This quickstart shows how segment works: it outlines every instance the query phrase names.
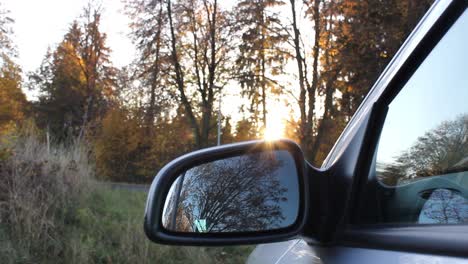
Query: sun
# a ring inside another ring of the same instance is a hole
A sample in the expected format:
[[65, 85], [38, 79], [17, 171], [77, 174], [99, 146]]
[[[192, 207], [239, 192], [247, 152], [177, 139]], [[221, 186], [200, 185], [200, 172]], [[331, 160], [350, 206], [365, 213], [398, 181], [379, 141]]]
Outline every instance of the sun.
[[266, 127], [263, 132], [263, 138], [268, 141], [271, 141], [283, 138], [284, 136], [284, 121], [282, 117], [282, 114], [277, 111], [273, 111], [268, 114], [267, 118]]
[[263, 138], [268, 141], [273, 141], [279, 139], [283, 137], [283, 133], [279, 130], [274, 129], [270, 127], [271, 128], [267, 127], [264, 132]]

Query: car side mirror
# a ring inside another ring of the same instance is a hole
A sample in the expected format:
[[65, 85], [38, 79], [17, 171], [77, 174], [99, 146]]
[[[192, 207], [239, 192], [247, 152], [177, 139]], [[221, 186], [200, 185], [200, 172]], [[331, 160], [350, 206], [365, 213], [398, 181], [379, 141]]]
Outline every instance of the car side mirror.
[[144, 227], [147, 235], [152, 241], [165, 244], [192, 245], [224, 245], [251, 244], [280, 241], [297, 236], [305, 223], [307, 208], [307, 197], [304, 157], [298, 145], [288, 140], [276, 141], [252, 141], [199, 150], [180, 157], [166, 165], [156, 176], [150, 188], [146, 207]]

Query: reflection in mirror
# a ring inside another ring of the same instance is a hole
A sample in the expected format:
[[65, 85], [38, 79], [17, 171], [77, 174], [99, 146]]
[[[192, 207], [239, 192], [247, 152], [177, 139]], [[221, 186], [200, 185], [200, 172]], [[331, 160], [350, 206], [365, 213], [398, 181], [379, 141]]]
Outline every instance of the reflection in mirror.
[[191, 168], [180, 175], [173, 184], [166, 199], [163, 214], [163, 227], [171, 231], [182, 232], [218, 233], [223, 232], [247, 232], [273, 230], [290, 226], [294, 223], [298, 215], [299, 203], [299, 190], [297, 170], [294, 159], [288, 151], [266, 151], [241, 155], [213, 161]]
[[420, 213], [418, 223], [431, 224], [464, 224], [468, 223], [468, 200], [463, 197], [461, 193], [456, 190], [437, 188], [439, 189], [432, 190]]

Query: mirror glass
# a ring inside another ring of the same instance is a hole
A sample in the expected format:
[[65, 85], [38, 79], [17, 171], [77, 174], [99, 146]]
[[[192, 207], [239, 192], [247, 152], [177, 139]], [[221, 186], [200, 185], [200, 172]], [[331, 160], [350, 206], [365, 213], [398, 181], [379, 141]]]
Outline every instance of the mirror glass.
[[165, 202], [162, 221], [164, 228], [174, 232], [205, 233], [238, 232], [249, 232], [273, 230], [291, 226], [297, 219], [299, 207], [299, 189], [297, 169], [293, 156], [287, 151], [282, 150], [257, 152], [212, 161], [189, 169], [181, 174], [172, 185]]

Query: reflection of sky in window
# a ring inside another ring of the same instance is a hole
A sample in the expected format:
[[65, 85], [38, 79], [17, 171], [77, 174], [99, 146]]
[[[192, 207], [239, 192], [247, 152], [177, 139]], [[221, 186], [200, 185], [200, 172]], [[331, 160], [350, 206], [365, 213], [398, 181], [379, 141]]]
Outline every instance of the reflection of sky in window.
[[395, 156], [412, 146], [418, 138], [445, 121], [451, 121], [460, 115], [468, 113], [468, 11], [464, 13], [433, 50], [390, 105], [380, 140], [377, 161], [385, 163], [391, 162]]

